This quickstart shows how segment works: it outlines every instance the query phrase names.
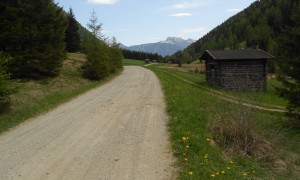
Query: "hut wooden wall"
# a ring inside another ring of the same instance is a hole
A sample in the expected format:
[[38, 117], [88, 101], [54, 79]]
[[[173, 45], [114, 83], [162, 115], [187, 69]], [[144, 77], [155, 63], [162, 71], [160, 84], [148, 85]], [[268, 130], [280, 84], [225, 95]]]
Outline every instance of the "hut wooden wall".
[[[266, 76], [267, 72], [266, 67], [266, 60], [221, 60], [217, 61], [209, 60], [207, 63], [207, 70], [206, 79], [209, 83], [217, 86], [223, 89], [237, 90], [246, 91], [262, 91], [266, 90]], [[214, 65], [214, 71], [209, 67]]]

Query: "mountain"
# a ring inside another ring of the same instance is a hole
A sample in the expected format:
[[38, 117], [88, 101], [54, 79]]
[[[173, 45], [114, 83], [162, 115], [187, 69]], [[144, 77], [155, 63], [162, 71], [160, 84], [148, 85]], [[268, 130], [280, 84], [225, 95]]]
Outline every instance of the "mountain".
[[[178, 59], [183, 57], [184, 61], [190, 62], [199, 58], [206, 49], [214, 50], [215, 49], [221, 50], [219, 49], [259, 48], [268, 52], [277, 57], [279, 56], [283, 49], [280, 48], [280, 37], [284, 35], [286, 27], [290, 26], [294, 26], [295, 23], [292, 17], [299, 9], [300, 4], [298, 0], [262, 0], [253, 2], [250, 6], [234, 16], [233, 16], [198, 40], [190, 45], [184, 50], [173, 55], [173, 59]], [[269, 68], [270, 71], [274, 70], [275, 66], [271, 61]]]
[[181, 38], [177, 37], [168, 37], [166, 40], [157, 42], [156, 43], [152, 43], [137, 45], [127, 47], [123, 45], [120, 47], [126, 49], [133, 51], [139, 51], [151, 53], [156, 53], [163, 56], [170, 55], [171, 55], [180, 50], [182, 50], [195, 41], [191, 39], [185, 40]]

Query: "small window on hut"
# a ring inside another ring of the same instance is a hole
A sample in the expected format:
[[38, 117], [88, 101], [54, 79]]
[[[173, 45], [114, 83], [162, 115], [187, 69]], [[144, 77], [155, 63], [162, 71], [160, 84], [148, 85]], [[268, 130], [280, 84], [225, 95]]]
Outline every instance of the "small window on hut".
[[211, 71], [215, 71], [215, 65], [214, 64], [210, 64], [210, 69]]

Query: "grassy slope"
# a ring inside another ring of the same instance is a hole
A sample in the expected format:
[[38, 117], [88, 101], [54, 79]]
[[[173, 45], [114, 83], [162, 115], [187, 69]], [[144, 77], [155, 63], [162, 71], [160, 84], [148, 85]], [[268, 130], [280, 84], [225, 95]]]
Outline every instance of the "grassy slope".
[[7, 113], [0, 116], [0, 133], [10, 128], [15, 126], [31, 117], [35, 116], [59, 105], [89, 90], [98, 86], [103, 83], [112, 78], [111, 77], [103, 81], [90, 81], [82, 78], [79, 69], [82, 64], [85, 60], [85, 55], [78, 53], [69, 53], [67, 58], [64, 62], [59, 76], [55, 78], [43, 80], [35, 81], [30, 81], [14, 80], [12, 85], [16, 88], [17, 92], [11, 96], [12, 102], [12, 106], [11, 110]]
[[[170, 117], [169, 123], [173, 150], [178, 159], [178, 164], [180, 168], [180, 179], [205, 179], [215, 177], [222, 179], [239, 179], [255, 177], [264, 178], [296, 178], [299, 174], [300, 159], [299, 155], [300, 144], [299, 137], [300, 133], [299, 129], [294, 129], [290, 128], [289, 122], [284, 118], [282, 113], [277, 113], [262, 111], [257, 111], [257, 116], [254, 130], [270, 141], [274, 139], [274, 134], [269, 134], [279, 129], [280, 138], [276, 138], [275, 146], [278, 151], [278, 156], [284, 161], [283, 165], [286, 165], [287, 169], [280, 167], [280, 170], [271, 168], [270, 166], [259, 164], [252, 159], [235, 155], [225, 155], [220, 147], [213, 143], [211, 134], [208, 130], [208, 123], [213, 121], [217, 112], [224, 112], [224, 107], [229, 106], [228, 102], [225, 102], [216, 97], [207, 95], [207, 91], [199, 86], [207, 86], [203, 75], [186, 72], [182, 72], [171, 69], [161, 68], [162, 65], [152, 65], [147, 67], [156, 73], [162, 84], [167, 104], [167, 111]], [[275, 105], [285, 105], [286, 102], [275, 95], [272, 86], [267, 93], [261, 95], [265, 98], [260, 98], [260, 102]], [[189, 83], [170, 74], [175, 74], [182, 78], [196, 83], [199, 87]], [[272, 101], [264, 100], [265, 99], [273, 99]], [[131, 65], [132, 61], [126, 63]]]

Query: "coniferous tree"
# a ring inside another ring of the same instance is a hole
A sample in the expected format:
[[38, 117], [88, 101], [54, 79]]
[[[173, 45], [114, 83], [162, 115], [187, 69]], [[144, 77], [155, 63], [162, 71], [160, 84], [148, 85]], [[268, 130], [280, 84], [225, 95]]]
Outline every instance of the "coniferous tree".
[[98, 24], [98, 19], [97, 19], [95, 11], [93, 10], [88, 26], [92, 33], [93, 37], [89, 38], [87, 42], [85, 44], [85, 49], [87, 56], [87, 60], [84, 64], [82, 68], [84, 77], [94, 80], [99, 80], [104, 78], [109, 75], [109, 67], [108, 61], [109, 57], [108, 50], [108, 45], [104, 43], [106, 42], [99, 40], [102, 36], [101, 32], [101, 28], [102, 24]]
[[52, 0], [44, 0], [34, 1], [24, 0], [20, 1], [14, 0], [1, 0], [0, 5], [0, 50], [11, 55], [13, 59], [13, 61], [9, 67], [9, 70], [14, 77], [25, 78], [39, 78], [42, 76], [50, 76], [57, 75], [63, 59], [65, 55], [65, 41], [66, 20], [62, 9], [57, 6]]
[[5, 53], [0, 52], [0, 114], [4, 112], [9, 108], [10, 100], [9, 96], [12, 92], [9, 81], [8, 80], [10, 76], [7, 71], [7, 65], [10, 63], [11, 59], [9, 56], [4, 54]]
[[78, 23], [75, 18], [75, 16], [73, 13], [73, 11], [71, 7], [67, 16], [67, 20], [68, 24], [66, 32], [66, 50], [69, 52], [78, 52], [80, 49], [80, 44], [79, 27]]
[[95, 38], [102, 39], [103, 35], [101, 34], [102, 28], [102, 24], [100, 23], [99, 25], [98, 20], [98, 19], [96, 15], [96, 13], [93, 9], [93, 13], [92, 11], [90, 21], [87, 25], [88, 27], [92, 32], [92, 33]]
[[280, 42], [281, 52], [279, 61], [279, 65], [282, 73], [279, 77], [279, 79], [283, 84], [284, 87], [279, 89], [282, 96], [288, 99], [289, 102], [287, 107], [289, 116], [297, 120], [300, 120], [300, 3], [295, 12], [292, 17], [292, 21], [291, 25], [286, 28], [283, 35], [279, 38]]

